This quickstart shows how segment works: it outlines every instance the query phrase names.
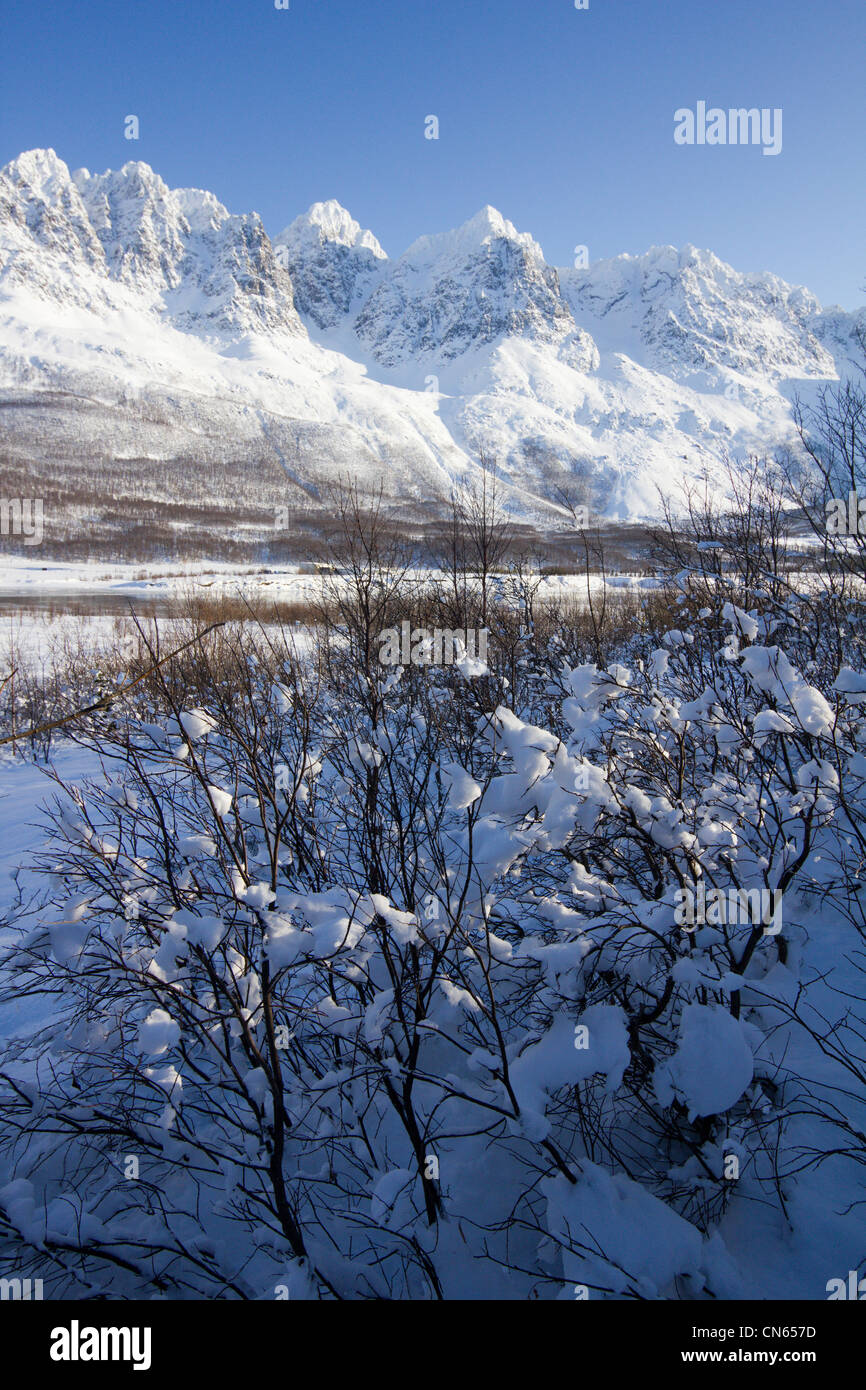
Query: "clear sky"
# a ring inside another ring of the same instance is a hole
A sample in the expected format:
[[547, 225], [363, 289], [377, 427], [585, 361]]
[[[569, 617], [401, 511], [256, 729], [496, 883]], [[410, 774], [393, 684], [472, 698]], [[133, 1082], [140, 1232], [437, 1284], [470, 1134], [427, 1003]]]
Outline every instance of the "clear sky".
[[[396, 256], [419, 235], [458, 226], [488, 202], [540, 241], [550, 263], [571, 264], [576, 244], [588, 246], [590, 260], [667, 243], [709, 248], [741, 270], [771, 270], [849, 309], [866, 301], [866, 6], [862, 0], [596, 0], [580, 12], [571, 0], [292, 0], [284, 11], [268, 0], [2, 0], [3, 77], [0, 86], [0, 164], [27, 148], [50, 145], [70, 166], [102, 171], [134, 158], [149, 162], [170, 185], [210, 188], [234, 212], [258, 211], [272, 235], [315, 201], [335, 197]], [[783, 108], [783, 148], [775, 158], [752, 146], [676, 146], [673, 112], [701, 102], [720, 107]], [[140, 119], [140, 140], [124, 139], [124, 117]], [[425, 140], [425, 117], [438, 116], [440, 139]]]

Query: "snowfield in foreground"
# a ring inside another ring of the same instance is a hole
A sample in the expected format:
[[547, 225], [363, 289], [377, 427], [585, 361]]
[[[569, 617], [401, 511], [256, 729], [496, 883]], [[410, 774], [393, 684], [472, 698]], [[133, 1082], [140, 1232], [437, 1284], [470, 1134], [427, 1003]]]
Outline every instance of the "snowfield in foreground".
[[[522, 685], [529, 708], [475, 706], [472, 683], [455, 674], [396, 672], [370, 683], [358, 647], [330, 653], [333, 693], [290, 653], [273, 668], [246, 635], [222, 657], [244, 694], [221, 676], [205, 707], [164, 687], [167, 710], [131, 709], [129, 725], [109, 718], [80, 745], [55, 744], [56, 782], [26, 759], [6, 757], [0, 770], [0, 999], [0, 1263], [48, 1280], [52, 1296], [294, 1298], [820, 1299], [863, 1258], [863, 908], [857, 875], [866, 790], [863, 750], [866, 680], [802, 631], [815, 605], [791, 598], [768, 619], [728, 601], [716, 615], [704, 604], [643, 657], [545, 667], [547, 686]], [[780, 892], [784, 909], [771, 919], [710, 910], [688, 929], [678, 923], [678, 898], [702, 885], [723, 889], [723, 903], [765, 888]], [[47, 795], [58, 795], [50, 837], [34, 823]]]

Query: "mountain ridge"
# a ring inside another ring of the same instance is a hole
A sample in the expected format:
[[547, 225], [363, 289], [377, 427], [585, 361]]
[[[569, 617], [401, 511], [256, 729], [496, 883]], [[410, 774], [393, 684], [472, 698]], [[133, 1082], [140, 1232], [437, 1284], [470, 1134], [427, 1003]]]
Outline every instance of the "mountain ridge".
[[[233, 214], [208, 190], [171, 188], [142, 160], [102, 174], [70, 169], [52, 150], [26, 151], [0, 171], [0, 405], [13, 406], [22, 392], [91, 394], [113, 410], [127, 401], [131, 417], [117, 446], [126, 455], [172, 459], [172, 428], [186, 449], [197, 430], [217, 456], [220, 445], [255, 468], [281, 461], [306, 498], [344, 467], [371, 481], [379, 475], [395, 496], [439, 501], [477, 469], [480, 451], [497, 456], [508, 504], [518, 514], [555, 516], [560, 489], [582, 497], [600, 514], [628, 518], [652, 515], [656, 484], [669, 491], [747, 452], [769, 452], [793, 439], [791, 400], [844, 373], [866, 314], [822, 307], [814, 295], [767, 272], [739, 273], [708, 250], [665, 247], [595, 262], [585, 269], [549, 266], [538, 243], [488, 204], [456, 230], [421, 237], [395, 258], [334, 199], [314, 204], [271, 239], [257, 213]], [[55, 407], [53, 434], [14, 422], [10, 457], [37, 460], [48, 445], [73, 463], [87, 446], [83, 422], [61, 419]], [[159, 440], [146, 424], [147, 411], [160, 415]], [[113, 461], [101, 435], [98, 457]]]

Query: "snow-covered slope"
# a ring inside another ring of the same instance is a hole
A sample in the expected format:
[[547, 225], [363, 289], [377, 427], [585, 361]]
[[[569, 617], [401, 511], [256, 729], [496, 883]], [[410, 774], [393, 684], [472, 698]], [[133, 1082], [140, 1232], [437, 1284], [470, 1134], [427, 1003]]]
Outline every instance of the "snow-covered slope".
[[229, 456], [254, 470], [278, 466], [308, 505], [339, 472], [371, 481], [383, 474], [389, 493], [424, 505], [446, 497], [454, 480], [475, 469], [480, 450], [498, 458], [515, 512], [549, 516], [559, 486], [611, 516], [645, 515], [657, 509], [657, 486], [673, 492], [684, 478], [715, 470], [724, 453], [768, 452], [791, 435], [791, 395], [844, 371], [862, 317], [822, 308], [813, 296], [768, 274], [739, 274], [708, 252], [659, 248], [577, 270], [549, 267], [537, 243], [488, 206], [457, 231], [422, 238], [395, 260], [335, 201], [316, 204], [271, 241], [257, 215], [232, 216], [210, 192], [170, 188], [144, 163], [99, 175], [71, 171], [51, 150], [23, 153], [0, 173], [0, 395], [7, 435], [7, 460], [34, 467], [45, 457], [65, 462], [193, 458], [205, 468]]

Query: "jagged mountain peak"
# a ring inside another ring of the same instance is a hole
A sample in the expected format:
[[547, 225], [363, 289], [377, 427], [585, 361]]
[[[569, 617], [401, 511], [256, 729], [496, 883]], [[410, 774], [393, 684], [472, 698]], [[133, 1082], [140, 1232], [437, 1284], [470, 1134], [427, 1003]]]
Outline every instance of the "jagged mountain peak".
[[384, 267], [389, 264], [387, 255], [372, 232], [364, 229], [338, 201], [333, 199], [313, 204], [306, 213], [295, 219], [274, 241], [277, 254], [291, 274], [296, 308], [319, 329], [330, 330], [360, 307], [363, 296], [368, 295]]
[[594, 262], [585, 270], [562, 271], [563, 291], [578, 321], [588, 328], [600, 344], [609, 348], [617, 341], [646, 366], [683, 379], [700, 372], [719, 380], [733, 372], [768, 380], [834, 374], [833, 355], [821, 341], [820, 303], [808, 290], [790, 285], [770, 272], [739, 272], [712, 252], [687, 243], [683, 247], [653, 246], [640, 255], [625, 254]]
[[324, 241], [352, 249], [359, 248], [369, 251], [378, 259], [387, 260], [387, 256], [373, 232], [363, 228], [336, 199], [313, 203], [306, 212], [295, 219], [276, 239], [276, 243], [294, 246], [313, 241]]
[[[41, 297], [50, 298], [57, 290], [57, 271], [61, 266], [60, 279], [67, 280], [63, 293], [77, 295], [76, 277], [85, 269], [105, 273], [103, 251], [66, 163], [51, 149], [32, 149], [21, 154], [0, 170], [0, 232], [5, 232], [5, 247], [0, 243], [0, 268], [9, 283], [30, 283]], [[75, 270], [69, 284], [65, 271]]]
[[99, 174], [84, 168], [76, 171], [74, 176], [76, 181], [101, 183], [126, 184], [139, 189], [157, 189], [164, 194], [168, 194], [169, 190], [168, 186], [162, 178], [145, 160], [128, 160], [116, 170], [108, 169]]
[[[58, 297], [85, 305], [112, 302], [112, 285], [119, 285], [182, 330], [233, 337], [249, 332], [305, 333], [294, 306], [290, 277], [277, 262], [258, 214], [232, 216], [212, 193], [196, 189], [172, 189], [145, 161], [130, 160], [119, 169], [96, 174], [83, 167], [71, 175], [67, 165], [50, 149], [25, 152], [3, 171], [4, 191], [0, 213], [0, 268], [17, 283], [26, 282], [44, 298]], [[96, 277], [85, 283], [80, 278], [84, 267]], [[77, 273], [70, 285], [68, 270], [74, 265]]]
[[12, 182], [27, 186], [31, 193], [43, 195], [51, 191], [52, 185], [69, 183], [71, 175], [67, 165], [52, 148], [35, 148], [23, 152], [4, 167], [0, 172]]
[[418, 263], [450, 258], [454, 259], [469, 258], [483, 252], [496, 242], [503, 241], [511, 243], [532, 258], [543, 262], [544, 258], [541, 247], [529, 233], [520, 233], [514, 225], [491, 205], [486, 205], [466, 222], [455, 229], [418, 238], [407, 250], [401, 260]]
[[[212, 192], [197, 188], [171, 188], [145, 161], [127, 161], [119, 170], [107, 170], [101, 174], [95, 174], [86, 169], [77, 170], [73, 177], [77, 187], [96, 222], [104, 223], [108, 220], [119, 226], [130, 219], [138, 223], [147, 218], [158, 218], [164, 225], [165, 234], [170, 238], [173, 232], [205, 234], [230, 221], [231, 216], [226, 208]], [[252, 221], [259, 221], [253, 213]]]
[[736, 269], [711, 250], [686, 243], [680, 247], [669, 245], [655, 245], [638, 254], [626, 253], [594, 261], [588, 269], [575, 276], [565, 271], [576, 283], [582, 280], [598, 283], [606, 281], [639, 284], [645, 292], [651, 287], [661, 292], [665, 290], [665, 276], [670, 286], [679, 285], [694, 293], [723, 291], [729, 293], [769, 294], [782, 302], [799, 302], [811, 312], [820, 311], [820, 302], [805, 287], [793, 286], [769, 271], [742, 272]]
[[474, 349], [517, 338], [546, 344], [577, 370], [592, 371], [599, 358], [592, 338], [579, 327], [562, 295], [558, 271], [546, 264], [540, 245], [528, 234], [522, 233], [489, 204], [458, 229], [418, 239], [391, 267], [359, 314], [355, 325], [358, 335], [381, 365], [395, 368], [422, 358], [448, 363]]

